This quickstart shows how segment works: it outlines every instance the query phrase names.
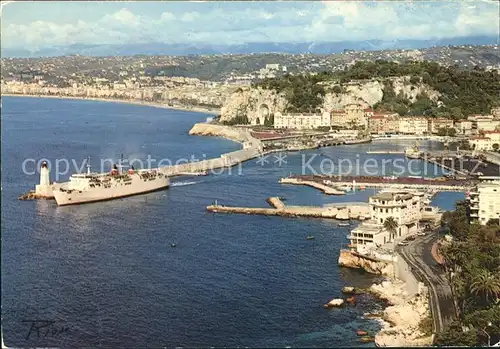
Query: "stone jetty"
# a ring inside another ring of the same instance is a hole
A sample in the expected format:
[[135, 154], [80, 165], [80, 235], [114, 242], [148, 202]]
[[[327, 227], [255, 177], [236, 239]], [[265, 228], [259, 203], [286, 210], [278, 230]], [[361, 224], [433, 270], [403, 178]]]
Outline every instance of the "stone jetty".
[[250, 214], [276, 216], [295, 217], [303, 217], [330, 218], [340, 220], [348, 220], [353, 219], [358, 220], [362, 220], [369, 216], [369, 209], [368, 205], [357, 203], [343, 203], [342, 205], [330, 206], [287, 206], [278, 197], [273, 197], [266, 200], [273, 208], [236, 207], [221, 206], [217, 204], [209, 205], [206, 209], [211, 212], [218, 213], [231, 213]]
[[158, 170], [171, 177], [181, 175], [187, 173], [203, 173], [207, 171], [232, 167], [246, 161], [260, 156], [264, 153], [261, 141], [253, 137], [248, 129], [207, 123], [196, 123], [189, 132], [190, 135], [212, 136], [221, 137], [242, 143], [243, 149], [228, 153], [223, 154], [219, 157], [200, 161], [178, 164], [159, 168]]
[[[334, 190], [340, 190], [335, 188], [351, 187], [354, 185], [356, 189], [369, 188], [379, 188], [427, 190], [431, 189], [435, 191], [443, 191], [462, 192], [470, 189], [477, 181], [471, 180], [455, 180], [443, 178], [423, 178], [401, 177], [362, 176], [333, 176], [311, 175], [292, 175], [287, 178], [280, 179], [280, 183], [301, 184], [313, 186], [321, 190], [322, 187], [330, 188]], [[310, 183], [316, 183], [317, 187]]]
[[311, 181], [303, 180], [299, 178], [281, 178], [278, 183], [286, 184], [303, 185], [312, 187], [322, 191], [326, 194], [329, 195], [343, 195], [346, 193], [345, 192], [329, 186], [316, 181]]

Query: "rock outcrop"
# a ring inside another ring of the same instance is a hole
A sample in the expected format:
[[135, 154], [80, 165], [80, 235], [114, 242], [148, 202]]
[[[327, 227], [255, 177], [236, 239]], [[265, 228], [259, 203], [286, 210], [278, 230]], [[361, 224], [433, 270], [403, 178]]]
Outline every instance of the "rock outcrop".
[[326, 308], [336, 307], [340, 307], [345, 304], [343, 299], [332, 299], [332, 300], [325, 304], [324, 305], [323, 307]]
[[[266, 117], [271, 114], [279, 112], [284, 113], [289, 103], [284, 94], [271, 90], [267, 90], [260, 88], [241, 87], [226, 99], [221, 109], [221, 121], [228, 121], [240, 116], [246, 115], [250, 124], [263, 124]], [[371, 107], [382, 100], [386, 86], [383, 81], [373, 80], [367, 80], [365, 81], [353, 82], [341, 85], [342, 93], [336, 93], [330, 92], [325, 94], [321, 108], [327, 111], [342, 109], [346, 106], [352, 104], [357, 104], [365, 108]], [[410, 83], [410, 77], [397, 77], [389, 79], [396, 94], [403, 93], [410, 101], [415, 102], [416, 98], [419, 94], [426, 93], [432, 100], [437, 101], [440, 94], [421, 82], [414, 84]]]
[[391, 263], [386, 262], [382, 261], [378, 261], [374, 259], [358, 255], [348, 250], [340, 250], [340, 253], [338, 261], [339, 266], [362, 269], [369, 273], [380, 275], [384, 275], [389, 276], [393, 274], [393, 267]]
[[386, 299], [391, 305], [384, 310], [382, 317], [385, 321], [383, 323], [383, 328], [375, 337], [375, 342], [377, 346], [390, 346], [401, 347], [424, 346], [429, 346], [432, 342], [431, 336], [422, 333], [419, 328], [420, 322], [429, 315], [428, 295], [425, 291], [410, 298], [405, 291], [405, 284], [401, 281], [397, 280], [387, 281], [378, 284], [372, 285], [371, 290], [381, 298]]
[[221, 125], [206, 123], [197, 123], [189, 130], [189, 135], [212, 136], [221, 137], [238, 142], [248, 145], [248, 143], [261, 143], [253, 137], [249, 131], [243, 128], [239, 128]]
[[322, 107], [327, 110], [341, 109], [350, 104], [358, 104], [365, 108], [370, 107], [382, 100], [383, 94], [383, 84], [377, 81], [367, 81], [369, 82], [357, 84], [351, 84], [344, 86], [345, 92], [340, 94], [328, 93], [324, 96]]
[[404, 77], [398, 77], [392, 79], [392, 84], [394, 91], [396, 95], [402, 92], [406, 98], [410, 100], [411, 102], [415, 102], [417, 96], [424, 93], [428, 95], [431, 100], [436, 101], [440, 98], [440, 93], [434, 90], [429, 86], [420, 82], [416, 84], [411, 84], [409, 75]]
[[250, 124], [264, 124], [265, 119], [271, 115], [280, 112], [284, 112], [288, 104], [287, 100], [283, 94], [279, 94], [272, 90], [267, 90], [260, 88], [241, 87], [227, 98], [221, 109], [220, 121], [228, 121], [238, 117], [246, 115]]

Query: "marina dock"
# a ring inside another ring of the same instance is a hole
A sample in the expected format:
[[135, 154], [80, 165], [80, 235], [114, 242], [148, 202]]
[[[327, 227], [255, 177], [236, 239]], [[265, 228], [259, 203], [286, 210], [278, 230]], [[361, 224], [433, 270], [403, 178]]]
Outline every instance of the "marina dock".
[[279, 197], [272, 197], [266, 200], [273, 208], [240, 207], [230, 207], [217, 204], [217, 202], [206, 207], [207, 211], [215, 213], [233, 213], [274, 216], [299, 217], [326, 218], [341, 220], [363, 220], [369, 218], [369, 208], [368, 204], [360, 203], [344, 203], [335, 205], [317, 206], [288, 206], [283, 203]]

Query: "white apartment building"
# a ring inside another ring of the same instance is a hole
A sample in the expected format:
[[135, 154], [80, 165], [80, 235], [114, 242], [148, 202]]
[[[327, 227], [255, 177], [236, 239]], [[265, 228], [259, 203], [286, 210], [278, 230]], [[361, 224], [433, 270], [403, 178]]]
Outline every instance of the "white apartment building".
[[461, 120], [455, 124], [455, 126], [459, 134], [466, 135], [470, 135], [472, 132], [473, 126], [473, 122], [468, 120]]
[[319, 127], [330, 127], [331, 124], [330, 113], [326, 112], [319, 114], [298, 113], [284, 114], [278, 112], [274, 116], [274, 128], [280, 129], [284, 128], [297, 129], [315, 129]]
[[429, 126], [428, 119], [424, 117], [419, 117], [411, 116], [409, 117], [401, 117], [399, 120], [399, 133], [406, 134], [410, 134], [421, 135], [429, 133]]
[[[394, 243], [394, 241], [409, 235], [416, 234], [419, 229], [419, 222], [422, 218], [422, 212], [425, 206], [424, 202], [425, 196], [423, 192], [404, 190], [395, 190], [393, 191], [383, 191], [369, 198], [369, 203], [371, 215], [370, 219], [361, 223], [358, 227], [351, 231], [351, 235], [348, 237], [350, 241], [350, 247], [355, 249], [360, 252], [389, 243]], [[384, 221], [392, 216], [398, 225], [395, 235], [388, 231], [384, 227]]]
[[500, 131], [484, 131], [484, 136], [473, 137], [469, 139], [469, 145], [472, 149], [480, 151], [489, 151], [496, 150], [500, 149]]
[[344, 118], [342, 119], [343, 123], [347, 125], [351, 125], [362, 126], [366, 128], [368, 127], [368, 115], [365, 111], [360, 105], [352, 104], [344, 106]]
[[432, 134], [436, 134], [438, 133], [440, 129], [450, 129], [454, 128], [454, 123], [452, 119], [442, 118], [430, 118], [428, 121], [428, 126], [429, 130]]
[[467, 201], [468, 199], [470, 209], [469, 214], [471, 221], [476, 221], [483, 225], [484, 225], [491, 219], [500, 219], [500, 205], [498, 204], [500, 201], [500, 177], [481, 177], [482, 182], [479, 183], [467, 196]]

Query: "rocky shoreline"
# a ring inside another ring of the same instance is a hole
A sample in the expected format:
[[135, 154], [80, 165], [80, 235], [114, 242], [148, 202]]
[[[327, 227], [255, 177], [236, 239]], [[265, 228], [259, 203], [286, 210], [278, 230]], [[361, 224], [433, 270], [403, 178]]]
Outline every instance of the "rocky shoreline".
[[97, 101], [106, 102], [121, 103], [135, 105], [147, 106], [159, 108], [169, 109], [183, 111], [187, 111], [205, 113], [214, 115], [218, 115], [220, 111], [219, 109], [208, 108], [204, 107], [194, 106], [185, 106], [177, 105], [171, 106], [166, 104], [153, 102], [133, 100], [114, 99], [108, 98], [83, 97], [73, 96], [65, 96], [43, 95], [22, 94], [2, 93], [1, 97], [7, 96], [12, 97], [20, 97], [43, 98], [64, 99]]
[[428, 292], [424, 292], [410, 297], [406, 292], [405, 287], [405, 283], [396, 279], [383, 281], [381, 284], [373, 284], [369, 290], [380, 298], [388, 301], [390, 305], [383, 311], [381, 316], [382, 330], [375, 337], [375, 344], [379, 347], [405, 347], [428, 346], [432, 344], [432, 336], [421, 331], [421, 322], [430, 316], [428, 296]]
[[422, 332], [420, 326], [421, 322], [430, 317], [430, 312], [428, 296], [428, 290], [423, 284], [418, 286], [418, 293], [408, 291], [412, 288], [401, 280], [393, 277], [395, 272], [393, 264], [390, 261], [380, 260], [359, 255], [349, 250], [341, 250], [338, 262], [339, 266], [361, 269], [369, 273], [384, 276], [385, 280], [380, 283], [373, 284], [368, 291], [373, 294], [378, 298], [387, 302], [387, 307], [381, 312], [379, 317], [373, 317], [381, 322], [382, 328], [375, 337], [375, 344], [380, 347], [403, 347], [428, 346], [432, 344], [432, 337]]

